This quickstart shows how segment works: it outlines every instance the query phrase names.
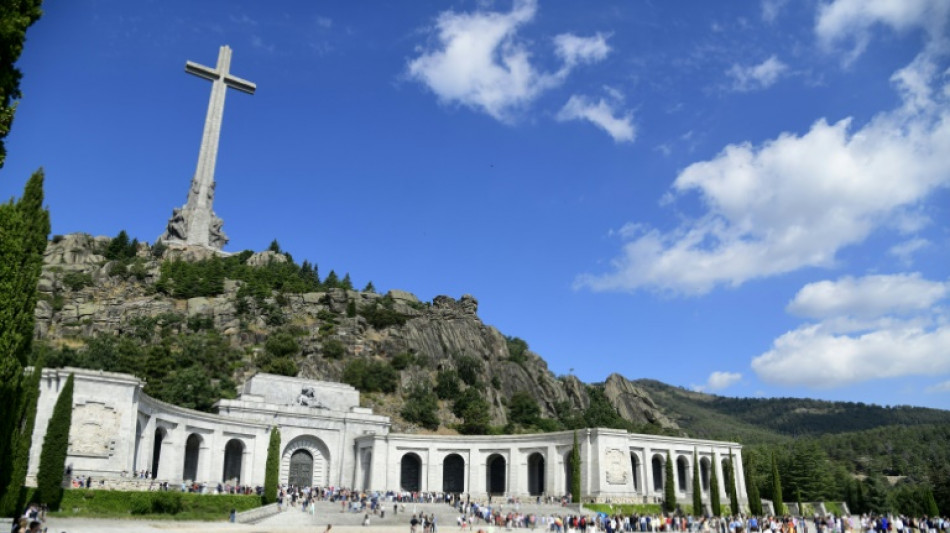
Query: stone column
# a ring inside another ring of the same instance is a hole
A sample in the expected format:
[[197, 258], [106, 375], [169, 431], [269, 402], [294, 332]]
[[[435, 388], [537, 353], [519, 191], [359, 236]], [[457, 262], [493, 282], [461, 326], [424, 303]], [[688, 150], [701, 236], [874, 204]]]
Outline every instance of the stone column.
[[651, 448], [644, 446], [644, 460], [643, 462], [644, 474], [643, 478], [644, 482], [644, 488], [642, 492], [645, 498], [652, 497], [654, 492], [654, 484], [652, 462], [652, 457], [653, 453]]
[[523, 492], [522, 487], [522, 474], [525, 474], [527, 470], [527, 464], [521, 461], [526, 458], [514, 447], [508, 448], [508, 460], [506, 463], [507, 468], [506, 479], [506, 495], [513, 496], [519, 495]]
[[556, 488], [558, 483], [557, 468], [559, 461], [559, 455], [555, 445], [549, 443], [545, 456], [545, 477], [544, 496], [551, 496], [559, 494]]

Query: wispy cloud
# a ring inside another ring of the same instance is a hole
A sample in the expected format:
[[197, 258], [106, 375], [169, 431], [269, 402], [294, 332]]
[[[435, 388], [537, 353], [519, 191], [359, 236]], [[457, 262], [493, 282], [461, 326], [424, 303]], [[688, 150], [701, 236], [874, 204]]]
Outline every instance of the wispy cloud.
[[632, 114], [628, 112], [621, 113], [616, 108], [616, 101], [611, 102], [601, 97], [596, 103], [581, 95], [572, 95], [556, 116], [558, 121], [579, 120], [586, 120], [607, 132], [615, 142], [634, 142], [636, 135]]
[[698, 392], [716, 392], [727, 388], [739, 382], [742, 378], [742, 374], [722, 371], [714, 371], [709, 376], [706, 383], [702, 385], [693, 385], [692, 389]]
[[732, 90], [744, 92], [768, 88], [779, 80], [779, 78], [788, 71], [787, 65], [781, 62], [774, 54], [762, 62], [756, 65], [748, 66], [743, 66], [735, 64], [726, 72], [732, 79]]

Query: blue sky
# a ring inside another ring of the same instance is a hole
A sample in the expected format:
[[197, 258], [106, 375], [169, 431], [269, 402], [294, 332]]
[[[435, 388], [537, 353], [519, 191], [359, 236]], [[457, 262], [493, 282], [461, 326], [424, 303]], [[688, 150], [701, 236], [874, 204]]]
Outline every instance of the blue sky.
[[19, 195], [29, 174], [42, 165], [54, 232], [114, 235], [121, 229], [150, 243], [162, 232], [173, 207], [183, 205], [195, 164], [211, 84], [183, 72], [186, 59], [213, 66], [220, 44], [233, 47], [232, 73], [259, 85], [254, 96], [228, 91], [218, 163], [215, 207], [231, 240], [226, 250], [263, 249], [275, 238], [298, 260], [316, 261], [322, 274], [349, 272], [356, 284], [408, 290], [421, 297], [475, 295], [483, 321], [527, 341], [557, 375], [572, 372], [589, 383], [615, 372], [733, 396], [794, 396], [950, 408], [950, 193], [950, 4], [942, 0], [764, 0], [760, 2], [533, 1], [375, 2], [140, 2], [78, 0], [46, 3], [44, 15], [31, 29], [19, 64], [24, 73], [21, 99], [0, 178], [0, 198]]

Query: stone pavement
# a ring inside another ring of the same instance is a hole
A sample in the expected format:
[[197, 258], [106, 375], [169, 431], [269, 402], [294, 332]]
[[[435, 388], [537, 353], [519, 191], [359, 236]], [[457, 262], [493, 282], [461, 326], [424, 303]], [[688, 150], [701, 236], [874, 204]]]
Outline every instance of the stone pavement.
[[[370, 527], [361, 526], [364, 513], [341, 512], [339, 503], [318, 502], [314, 516], [295, 508], [288, 508], [283, 512], [255, 524], [233, 524], [226, 521], [211, 522], [160, 520], [74, 518], [50, 517], [46, 525], [48, 533], [199, 533], [217, 532], [238, 533], [297, 533], [308, 532], [323, 533], [328, 523], [333, 525], [333, 533], [409, 533], [409, 521], [413, 513], [435, 514], [438, 528], [441, 532], [459, 533], [456, 523], [457, 514], [453, 508], [445, 504], [421, 504], [405, 503], [405, 510], [393, 516], [392, 503], [388, 504], [385, 518], [370, 514]], [[553, 505], [522, 505], [518, 506], [521, 512], [541, 514], [569, 514], [571, 509]], [[4, 518], [0, 523], [0, 532], [10, 531], [10, 521]], [[505, 512], [515, 510], [514, 505], [507, 504], [501, 509]]]

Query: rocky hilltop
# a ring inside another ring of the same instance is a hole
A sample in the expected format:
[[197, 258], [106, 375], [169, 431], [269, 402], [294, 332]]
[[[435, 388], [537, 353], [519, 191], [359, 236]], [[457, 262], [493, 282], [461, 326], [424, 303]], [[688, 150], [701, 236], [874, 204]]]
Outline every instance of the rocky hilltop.
[[[635, 427], [650, 431], [677, 430], [644, 389], [615, 373], [602, 384], [587, 386], [572, 376], [555, 376], [541, 357], [527, 349], [527, 344], [507, 336], [480, 320], [475, 296], [438, 296], [425, 303], [406, 291], [391, 290], [384, 294], [330, 286], [314, 292], [294, 292], [294, 288], [253, 292], [249, 281], [224, 277], [219, 286], [203, 290], [204, 295], [187, 297], [182, 274], [176, 280], [173, 267], [225, 258], [223, 254], [202, 248], [153, 246], [136, 242], [115, 244], [113, 238], [74, 234], [55, 237], [46, 250], [36, 313], [35, 337], [46, 347], [81, 351], [97, 337], [141, 335], [142, 323], [154, 328], [172, 327], [184, 331], [198, 324], [215, 332], [240, 354], [240, 364], [233, 364], [232, 378], [236, 384], [274, 358], [267, 352], [268, 340], [291, 332], [290, 368], [302, 377], [343, 382], [347, 366], [358, 360], [388, 363], [398, 371], [396, 391], [363, 394], [366, 404], [393, 417], [396, 428], [407, 432], [420, 429], [399, 417], [413, 383], [432, 383], [440, 372], [475, 370], [490, 408], [491, 425], [504, 426], [509, 423], [508, 399], [523, 392], [536, 400], [541, 416], [554, 419], [568, 412], [581, 412], [590, 407], [592, 393], [606, 397], [615, 413]], [[257, 253], [244, 252], [223, 261], [252, 273], [254, 269], [297, 268], [290, 256], [274, 250]], [[445, 400], [437, 408], [443, 431], [460, 422]], [[128, 251], [124, 257], [115, 258], [124, 246]]]

